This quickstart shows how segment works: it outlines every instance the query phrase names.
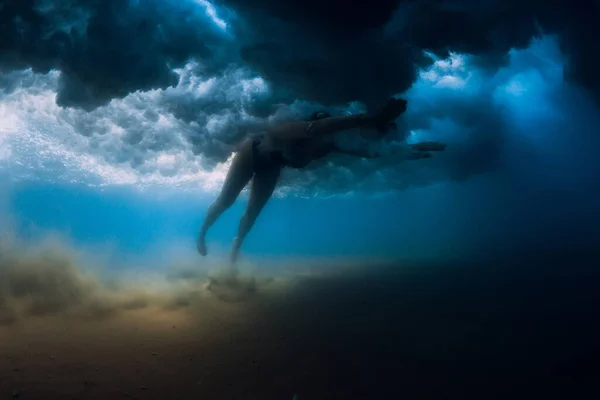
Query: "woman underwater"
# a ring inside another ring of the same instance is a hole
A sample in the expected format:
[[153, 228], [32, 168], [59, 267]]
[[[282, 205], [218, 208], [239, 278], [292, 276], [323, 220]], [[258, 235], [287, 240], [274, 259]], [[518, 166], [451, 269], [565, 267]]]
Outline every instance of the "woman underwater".
[[[282, 169], [286, 167], [299, 169], [305, 167], [312, 161], [320, 159], [332, 153], [342, 153], [365, 158], [378, 157], [365, 151], [350, 151], [341, 149], [333, 139], [333, 134], [343, 131], [359, 128], [372, 128], [382, 133], [386, 131], [397, 117], [406, 111], [407, 103], [405, 99], [390, 99], [380, 112], [373, 116], [357, 115], [333, 117], [324, 112], [315, 112], [308, 121], [299, 121], [271, 126], [259, 136], [246, 140], [235, 155], [219, 195], [209, 208], [197, 239], [197, 249], [202, 256], [207, 255], [206, 233], [224, 211], [230, 207], [250, 180], [252, 181], [247, 207], [240, 222], [237, 236], [234, 240], [231, 252], [231, 262], [235, 263], [243, 242], [264, 206], [272, 196]], [[446, 145], [435, 142], [423, 142], [410, 146], [415, 152], [408, 158], [415, 159], [431, 157], [428, 151], [443, 151]]]

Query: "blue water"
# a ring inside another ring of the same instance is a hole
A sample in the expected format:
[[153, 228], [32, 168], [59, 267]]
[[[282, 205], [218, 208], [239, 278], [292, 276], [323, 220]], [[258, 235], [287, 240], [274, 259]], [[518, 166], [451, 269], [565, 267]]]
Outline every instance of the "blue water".
[[[598, 239], [598, 210], [593, 200], [599, 195], [588, 187], [561, 187], [558, 182], [553, 188], [527, 187], [490, 181], [484, 177], [460, 184], [441, 184], [378, 197], [343, 197], [308, 199], [294, 197], [273, 198], [264, 210], [244, 245], [244, 254], [248, 257], [366, 257], [412, 259], [453, 259], [526, 247], [569, 247], [586, 246]], [[77, 245], [100, 245], [109, 242], [119, 255], [140, 255], [163, 251], [173, 244], [194, 251], [196, 234], [208, 206], [214, 197], [165, 191], [161, 196], [124, 188], [103, 189], [89, 188], [77, 185], [19, 184], [11, 188], [8, 205], [15, 227], [21, 237], [31, 239], [42, 238], [50, 232], [58, 232]], [[222, 253], [229, 245], [234, 236], [247, 199], [244, 193], [231, 209], [226, 212], [208, 234], [209, 250]]]
[[[438, 187], [391, 195], [380, 198], [334, 198], [326, 199], [274, 198], [264, 210], [244, 245], [244, 253], [271, 256], [365, 256], [392, 257], [431, 256], [461, 246], [452, 228], [456, 223], [458, 208], [453, 214], [446, 211], [447, 200], [440, 197], [447, 188]], [[163, 196], [158, 200], [147, 194], [125, 189], [100, 190], [79, 186], [35, 185], [20, 185], [12, 190], [10, 206], [20, 234], [32, 239], [51, 230], [67, 233], [78, 244], [89, 244], [112, 241], [122, 253], [141, 254], [175, 241], [193, 248], [196, 235], [207, 208], [214, 196], [181, 195]], [[243, 194], [235, 205], [222, 216], [209, 233], [209, 245], [228, 246], [234, 236], [247, 199]]]

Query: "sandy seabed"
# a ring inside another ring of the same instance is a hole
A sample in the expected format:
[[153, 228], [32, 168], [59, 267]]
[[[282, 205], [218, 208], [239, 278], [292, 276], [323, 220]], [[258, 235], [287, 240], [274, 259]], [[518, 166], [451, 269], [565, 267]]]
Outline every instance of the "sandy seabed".
[[166, 274], [164, 287], [102, 279], [84, 271], [65, 255], [4, 251], [0, 257], [0, 399], [208, 399], [305, 400], [322, 399], [571, 398], [595, 398], [599, 390], [591, 384], [599, 377], [600, 328], [596, 308], [600, 301], [597, 254], [562, 254], [510, 257], [504, 260], [422, 264], [341, 262], [286, 269], [286, 274], [244, 275], [235, 285], [220, 277], [215, 282], [192, 270]]

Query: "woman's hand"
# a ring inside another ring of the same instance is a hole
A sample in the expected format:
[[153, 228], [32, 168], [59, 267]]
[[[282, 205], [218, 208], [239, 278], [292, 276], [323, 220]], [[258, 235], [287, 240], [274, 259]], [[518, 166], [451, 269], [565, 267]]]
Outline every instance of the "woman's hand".
[[421, 142], [410, 145], [411, 149], [418, 152], [441, 151], [445, 150], [445, 149], [447, 145], [443, 143], [434, 141], [430, 141], [428, 142]]
[[417, 160], [421, 159], [430, 158], [432, 157], [431, 153], [420, 151], [413, 151], [405, 158], [408, 160]]
[[427, 158], [431, 158], [432, 154], [429, 152], [436, 151], [442, 151], [446, 149], [446, 144], [438, 142], [420, 142], [415, 144], [409, 145], [411, 152], [406, 159], [411, 160], [417, 160]]

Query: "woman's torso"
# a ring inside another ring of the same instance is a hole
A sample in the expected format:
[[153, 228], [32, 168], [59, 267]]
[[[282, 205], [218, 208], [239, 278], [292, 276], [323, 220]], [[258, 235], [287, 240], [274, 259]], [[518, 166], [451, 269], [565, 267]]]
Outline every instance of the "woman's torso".
[[282, 165], [293, 168], [304, 168], [312, 161], [324, 156], [324, 150], [330, 141], [329, 138], [321, 138], [283, 139], [279, 137], [275, 137], [267, 132], [265, 132], [255, 137], [254, 141], [261, 144], [261, 152], [266, 157], [273, 160], [280, 160]]
[[293, 168], [304, 168], [311, 162], [327, 156], [331, 152], [333, 142], [331, 137], [317, 137], [319, 138], [302, 139], [288, 140], [283, 146], [281, 153], [283, 158], [286, 162], [286, 166]]
[[283, 158], [286, 162], [287, 166], [294, 168], [304, 168], [314, 159], [313, 154], [313, 148], [315, 144], [315, 139], [301, 139], [299, 140], [291, 140], [286, 142], [283, 147], [281, 153]]

